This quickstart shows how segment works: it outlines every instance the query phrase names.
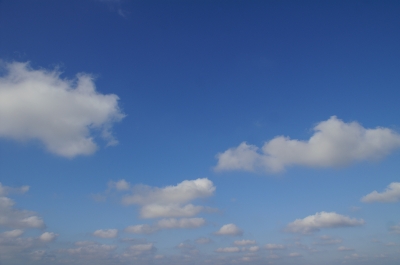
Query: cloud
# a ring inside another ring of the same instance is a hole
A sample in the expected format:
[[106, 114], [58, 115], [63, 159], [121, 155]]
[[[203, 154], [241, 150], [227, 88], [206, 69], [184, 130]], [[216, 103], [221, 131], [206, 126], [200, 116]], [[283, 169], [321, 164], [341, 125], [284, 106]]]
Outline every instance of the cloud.
[[6, 65], [7, 74], [0, 78], [0, 118], [1, 122], [0, 131], [0, 137], [10, 138], [16, 140], [27, 140], [34, 139], [42, 142], [48, 151], [58, 155], [70, 158], [80, 155], [90, 155], [96, 151], [97, 146], [93, 139], [93, 129], [101, 131], [101, 137], [108, 141], [108, 145], [114, 145], [118, 143], [111, 134], [112, 123], [122, 120], [124, 116], [118, 106], [118, 97], [113, 94], [105, 95], [97, 92], [92, 76], [83, 73], [77, 74], [76, 80], [61, 79], [59, 71], [35, 70], [26, 63], [13, 62]]
[[205, 225], [205, 220], [202, 218], [182, 218], [180, 219], [170, 218], [168, 219], [163, 219], [157, 222], [157, 227], [161, 229], [165, 229], [184, 228], [197, 228]]
[[277, 250], [283, 249], [287, 248], [283, 245], [279, 244], [266, 244], [265, 247], [265, 249], [270, 250]]
[[[12, 228], [44, 228], [45, 226], [44, 222], [41, 217], [38, 217], [33, 211], [22, 210], [14, 208], [15, 202], [11, 199], [5, 196], [0, 196], [0, 226]], [[0, 184], [0, 190], [1, 194], [5, 195], [11, 192], [25, 192], [28, 190], [28, 186], [23, 186], [19, 188], [13, 188], [5, 186]]]
[[309, 140], [305, 141], [301, 140], [293, 140], [288, 137], [278, 136], [271, 140], [265, 143], [261, 149], [256, 146], [247, 144], [246, 142], [241, 143], [238, 147], [231, 148], [222, 153], [217, 154], [218, 162], [214, 169], [218, 171], [234, 170], [276, 172], [282, 171], [288, 166], [297, 165], [311, 167], [334, 167], [345, 166], [358, 161], [369, 160], [376, 160], [382, 158], [390, 153], [394, 150], [400, 147], [400, 135], [391, 129], [379, 127], [374, 129], [366, 129], [356, 122], [346, 123], [334, 116], [329, 119], [321, 122], [314, 127], [314, 133]]
[[102, 230], [96, 230], [93, 234], [94, 236], [102, 238], [116, 238], [118, 235], [118, 230], [116, 229], [108, 229], [104, 230], [100, 229]]
[[148, 254], [152, 253], [156, 251], [155, 245], [151, 243], [148, 243], [144, 244], [138, 244], [130, 246], [123, 254], [123, 256], [128, 258], [130, 257], [134, 257], [146, 254]]
[[391, 233], [396, 234], [400, 234], [400, 224], [392, 226], [389, 228], [389, 229]]
[[338, 214], [334, 212], [320, 212], [313, 215], [308, 216], [303, 219], [298, 219], [291, 223], [286, 226], [286, 231], [294, 233], [301, 233], [305, 234], [313, 232], [318, 231], [323, 228], [349, 227], [354, 226], [362, 226], [365, 222], [361, 219], [359, 220]]
[[240, 252], [240, 249], [237, 247], [226, 247], [224, 248], [219, 248], [215, 250], [216, 252], [223, 253], [229, 253]]
[[252, 252], [256, 252], [259, 251], [260, 247], [258, 246], [252, 246], [248, 248], [248, 251]]
[[152, 187], [141, 185], [136, 186], [132, 188], [132, 194], [124, 196], [121, 202], [126, 205], [135, 204], [141, 206], [140, 214], [142, 218], [178, 217], [191, 217], [196, 215], [202, 211], [206, 210], [206, 208], [202, 206], [196, 206], [188, 202], [200, 198], [208, 197], [213, 195], [216, 189], [212, 182], [206, 178], [193, 180], [186, 180], [174, 186], [169, 186], [162, 188]]
[[342, 246], [340, 246], [340, 248], [339, 246], [337, 250], [340, 251], [353, 251], [354, 249]]
[[213, 241], [209, 238], [202, 237], [197, 239], [194, 241], [198, 244], [207, 244], [212, 242]]
[[7, 238], [11, 237], [12, 238], [21, 236], [24, 232], [23, 230], [19, 229], [14, 229], [16, 230], [7, 231], [1, 234], [5, 237], [9, 237]]
[[242, 235], [243, 233], [243, 231], [236, 226], [237, 225], [230, 223], [232, 224], [227, 224], [222, 226], [217, 232], [214, 233], [217, 235], [226, 235], [233, 236]]
[[74, 255], [85, 255], [100, 256], [104, 256], [108, 253], [113, 251], [118, 247], [114, 245], [110, 245], [100, 244], [95, 242], [85, 241], [79, 241], [74, 244], [78, 247], [75, 248], [71, 248], [66, 250], [67, 253]]
[[312, 244], [317, 245], [329, 245], [338, 244], [342, 242], [342, 240], [340, 239], [335, 239], [329, 236], [325, 235], [321, 236], [318, 238], [320, 239], [319, 242], [315, 242]]
[[302, 255], [301, 254], [296, 252], [293, 252], [289, 254], [289, 257], [301, 257]]
[[50, 232], [44, 232], [44, 233], [40, 235], [39, 240], [40, 238], [40, 241], [44, 242], [48, 243], [46, 242], [51, 242], [55, 240], [56, 239], [58, 235], [54, 233]]
[[159, 229], [157, 227], [146, 224], [142, 224], [138, 225], [128, 226], [125, 230], [125, 232], [137, 234], [150, 234], [155, 232]]
[[125, 180], [123, 179], [116, 182], [112, 181], [111, 180], [108, 184], [109, 188], [113, 188], [119, 191], [128, 190], [130, 189], [130, 184]]
[[236, 240], [235, 242], [234, 240], [234, 245], [239, 246], [252, 245], [256, 244], [256, 241], [254, 240]]
[[5, 186], [0, 182], [0, 196], [5, 196], [11, 193], [17, 193], [22, 194], [28, 191], [30, 187], [28, 186], [23, 186], [16, 188]]
[[167, 219], [163, 219], [159, 220], [156, 224], [152, 225], [145, 224], [130, 226], [124, 230], [129, 233], [142, 234], [151, 234], [159, 230], [166, 229], [191, 229], [200, 227], [205, 225], [206, 221], [202, 218], [183, 218], [179, 219], [173, 218], [169, 218]]
[[363, 197], [362, 197], [361, 201], [366, 203], [379, 202], [395, 202], [400, 201], [400, 182], [392, 182], [386, 189], [384, 192], [380, 193], [379, 194], [376, 190], [367, 195]]

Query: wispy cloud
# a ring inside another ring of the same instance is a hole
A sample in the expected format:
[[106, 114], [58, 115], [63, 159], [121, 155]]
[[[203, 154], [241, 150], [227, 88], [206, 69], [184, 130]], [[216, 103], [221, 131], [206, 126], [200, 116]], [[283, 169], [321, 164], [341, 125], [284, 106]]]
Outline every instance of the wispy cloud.
[[400, 201], [400, 182], [392, 182], [386, 189], [385, 191], [380, 193], [376, 191], [374, 191], [367, 195], [361, 198], [361, 201], [366, 203], [379, 202], [395, 202]]
[[182, 218], [178, 219], [174, 218], [165, 218], [167, 219], [162, 219], [152, 225], [146, 224], [142, 224], [130, 226], [125, 229], [125, 232], [137, 234], [151, 234], [157, 231], [165, 229], [189, 229], [198, 228], [203, 226], [207, 223], [204, 218]]
[[62, 79], [59, 72], [55, 70], [49, 71], [41, 69], [37, 70], [32, 69], [28, 63], [13, 62], [6, 65], [7, 73], [0, 78], [0, 118], [1, 122], [0, 131], [0, 137], [22, 140], [38, 139], [42, 142], [48, 151], [58, 155], [71, 158], [78, 155], [88, 155], [96, 152], [97, 146], [93, 139], [92, 133], [94, 129], [100, 131], [103, 138], [108, 141], [108, 145], [114, 145], [118, 142], [112, 135], [111, 130], [113, 123], [121, 120], [125, 117], [118, 107], [118, 97], [113, 94], [105, 95], [97, 92], [92, 76], [83, 73], [77, 74], [77, 80]]
[[278, 136], [271, 140], [265, 143], [261, 149], [256, 146], [247, 144], [246, 142], [241, 143], [238, 147], [231, 148], [222, 153], [217, 154], [218, 162], [214, 169], [218, 171], [234, 170], [276, 172], [282, 171], [288, 166], [295, 165], [313, 167], [332, 167], [345, 166], [358, 161], [379, 159], [387, 155], [394, 150], [400, 147], [400, 135], [391, 129], [378, 127], [374, 129], [366, 129], [356, 122], [346, 123], [334, 116], [318, 124], [314, 128], [315, 134], [307, 141], [299, 140], [293, 140], [288, 137], [282, 136]]

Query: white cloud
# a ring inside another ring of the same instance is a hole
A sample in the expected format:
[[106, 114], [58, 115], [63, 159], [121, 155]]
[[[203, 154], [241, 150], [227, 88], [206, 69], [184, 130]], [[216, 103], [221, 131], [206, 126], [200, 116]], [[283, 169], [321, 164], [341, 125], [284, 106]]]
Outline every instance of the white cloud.
[[244, 142], [237, 147], [228, 149], [224, 152], [217, 155], [218, 162], [215, 168], [216, 171], [233, 170], [277, 172], [284, 170], [286, 166], [296, 165], [312, 167], [332, 167], [345, 166], [351, 163], [364, 160], [374, 160], [379, 159], [387, 155], [394, 150], [400, 147], [400, 135], [391, 129], [378, 127], [374, 129], [366, 129], [356, 122], [346, 123], [332, 115], [330, 119], [321, 122], [314, 127], [314, 133], [310, 139], [306, 141], [300, 140], [293, 140], [288, 137], [278, 136], [264, 144], [261, 150], [256, 146], [248, 144]]
[[24, 232], [23, 230], [19, 229], [14, 229], [16, 230], [7, 231], [1, 234], [4, 236], [7, 237], [12, 237], [12, 238], [21, 236]]
[[179, 219], [173, 218], [169, 218], [167, 219], [163, 219], [159, 220], [156, 224], [152, 225], [144, 224], [130, 226], [125, 229], [125, 232], [137, 234], [150, 234], [163, 229], [188, 229], [197, 228], [205, 225], [206, 221], [202, 218], [183, 218]]
[[223, 253], [229, 253], [240, 252], [240, 249], [237, 247], [226, 247], [224, 248], [219, 248], [215, 250], [216, 252]]
[[156, 226], [160, 229], [165, 229], [184, 228], [197, 228], [205, 225], [205, 220], [202, 218], [182, 218], [180, 219], [171, 218], [167, 219], [163, 219], [158, 221]]
[[44, 233], [40, 235], [39, 240], [40, 238], [40, 241], [44, 242], [48, 243], [46, 242], [51, 242], [55, 240], [56, 239], [58, 235], [52, 232], [44, 232]]
[[151, 243], [148, 243], [144, 244], [138, 244], [130, 246], [123, 254], [124, 257], [134, 257], [155, 252], [156, 250], [155, 246]]
[[196, 215], [207, 208], [190, 204], [189, 202], [196, 199], [208, 197], [213, 195], [216, 188], [211, 181], [206, 178], [191, 180], [186, 180], [174, 186], [168, 186], [163, 188], [151, 187], [142, 185], [136, 186], [132, 189], [132, 195], [126, 195], [122, 200], [123, 204], [127, 205], [132, 204], [140, 205], [142, 207], [140, 211], [141, 217], [146, 218], [173, 217], [191, 217]]
[[400, 201], [400, 182], [392, 182], [386, 189], [384, 192], [380, 193], [379, 194], [376, 190], [367, 195], [362, 198], [361, 201], [364, 202], [368, 203], [375, 202], [395, 202]]
[[20, 193], [22, 194], [28, 191], [30, 187], [28, 186], [23, 186], [16, 188], [5, 186], [0, 182], [0, 196], [5, 196], [11, 193]]
[[71, 158], [78, 155], [88, 155], [94, 153], [97, 147], [91, 134], [94, 129], [100, 130], [103, 138], [108, 141], [108, 145], [115, 145], [117, 142], [111, 134], [112, 123], [119, 121], [124, 117], [118, 106], [118, 97], [112, 94], [104, 95], [97, 92], [92, 77], [86, 74], [78, 74], [76, 80], [68, 80], [60, 78], [60, 73], [56, 71], [36, 70], [31, 69], [27, 63], [12, 62], [6, 65], [8, 73], [0, 78], [0, 118], [1, 122], [0, 131], [0, 136], [17, 140], [28, 140], [33, 139], [40, 140], [50, 152], [62, 156]]
[[283, 245], [279, 244], [266, 244], [265, 247], [268, 250], [277, 250], [284, 249], [287, 248]]
[[252, 252], [256, 252], [259, 251], [260, 247], [258, 246], [252, 246], [248, 248], [248, 251]]
[[[8, 227], [13, 228], [41, 228], [45, 227], [44, 221], [33, 212], [25, 210], [22, 210], [14, 208], [15, 202], [11, 199], [4, 196], [0, 196], [0, 226]], [[27, 185], [19, 188], [13, 188], [5, 186], [0, 184], [0, 190], [1, 194], [5, 195], [11, 192], [16, 192], [21, 193], [25, 192], [29, 189]]]
[[116, 182], [112, 181], [111, 180], [108, 184], [109, 188], [113, 188], [120, 191], [127, 190], [131, 189], [130, 188], [130, 185], [126, 180], [122, 179]]
[[239, 246], [252, 245], [256, 244], [256, 241], [254, 240], [235, 240], [234, 243], [234, 245]]
[[289, 257], [301, 257], [302, 255], [301, 254], [296, 252], [293, 252], [289, 254]]
[[159, 229], [157, 227], [146, 224], [142, 224], [138, 225], [128, 226], [125, 230], [125, 232], [137, 234], [150, 234], [155, 232]]
[[339, 248], [338, 246], [338, 251], [353, 251], [354, 249], [342, 246], [340, 246]]
[[94, 236], [102, 238], [116, 238], [118, 234], [118, 230], [116, 229], [104, 229], [106, 230], [99, 229], [101, 230], [96, 230], [93, 234]]
[[303, 219], [298, 219], [291, 223], [287, 225], [286, 230], [293, 233], [302, 233], [304, 234], [314, 232], [319, 230], [322, 228], [348, 227], [351, 226], [362, 226], [365, 222], [361, 219], [359, 220], [338, 214], [334, 212], [320, 212], [313, 215], [308, 216]]
[[74, 244], [78, 247], [77, 248], [73, 248], [67, 249], [67, 253], [75, 255], [80, 255], [85, 254], [83, 255], [103, 256], [107, 253], [113, 251], [118, 247], [114, 245], [111, 245], [99, 244], [95, 242], [83, 241], [79, 241]]
[[217, 232], [214, 233], [217, 235], [228, 235], [232, 236], [241, 235], [243, 234], [243, 231], [236, 226], [237, 225], [230, 223], [232, 224], [227, 224], [222, 226]]

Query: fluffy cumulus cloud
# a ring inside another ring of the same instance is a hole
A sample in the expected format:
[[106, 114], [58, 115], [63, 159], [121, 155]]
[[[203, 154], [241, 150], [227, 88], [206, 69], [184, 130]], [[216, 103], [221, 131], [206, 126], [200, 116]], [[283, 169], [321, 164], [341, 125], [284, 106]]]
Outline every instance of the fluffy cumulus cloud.
[[396, 202], [400, 201], [400, 182], [392, 182], [386, 189], [385, 191], [380, 193], [376, 191], [374, 191], [367, 195], [362, 198], [361, 201], [366, 203], [379, 202]]
[[106, 230], [101, 229], [100, 230], [96, 230], [93, 234], [94, 236], [102, 238], [116, 238], [118, 235], [118, 230], [116, 229], [104, 229]]
[[366, 129], [356, 122], [346, 123], [334, 116], [329, 119], [321, 122], [314, 127], [314, 133], [309, 140], [305, 141], [292, 139], [284, 136], [278, 136], [264, 144], [262, 148], [242, 142], [238, 147], [231, 148], [217, 155], [218, 162], [215, 168], [216, 171], [233, 170], [277, 172], [284, 170], [286, 166], [296, 165], [312, 167], [333, 167], [344, 166], [357, 161], [379, 159], [387, 155], [394, 150], [400, 147], [400, 135], [391, 129], [378, 127], [373, 129]]
[[0, 182], [0, 227], [19, 228], [41, 228], [45, 227], [44, 221], [32, 211], [18, 209], [14, 207], [15, 203], [11, 198], [4, 196], [9, 193], [14, 192], [23, 193], [29, 190], [29, 186], [24, 186], [19, 188], [15, 188], [4, 186]]
[[323, 228], [349, 227], [354, 226], [360, 226], [364, 224], [364, 220], [360, 219], [360, 220], [341, 215], [334, 212], [320, 212], [313, 215], [308, 216], [303, 219], [298, 219], [291, 223], [286, 226], [286, 231], [294, 233], [301, 233], [305, 234], [313, 232], [318, 231]]
[[121, 120], [124, 116], [118, 106], [118, 97], [112, 94], [104, 95], [96, 91], [92, 76], [85, 74], [78, 74], [76, 80], [61, 79], [59, 71], [33, 70], [28, 63], [21, 63], [15, 62], [6, 64], [7, 73], [0, 78], [0, 137], [21, 140], [35, 139], [42, 142], [49, 152], [69, 158], [79, 155], [89, 155], [96, 151], [97, 147], [92, 134], [94, 130], [98, 130], [110, 146], [117, 143], [111, 133], [112, 124]]
[[44, 232], [44, 233], [40, 235], [39, 240], [43, 242], [47, 242], [46, 243], [54, 241], [57, 237], [58, 235], [52, 232]]
[[217, 232], [215, 232], [216, 235], [220, 235], [225, 236], [223, 235], [233, 236], [242, 235], [243, 233], [243, 231], [238, 227], [234, 224], [230, 223], [230, 224], [223, 225]]
[[136, 225], [127, 227], [125, 231], [129, 233], [140, 234], [150, 234], [163, 229], [189, 229], [201, 227], [205, 225], [206, 221], [202, 218], [182, 218], [178, 219], [174, 218], [166, 218], [160, 220], [155, 224], [151, 225], [145, 224]]
[[[196, 215], [207, 208], [201, 206], [197, 206], [190, 203], [189, 202], [196, 199], [208, 197], [213, 195], [216, 189], [212, 182], [206, 178], [191, 180], [186, 180], [174, 186], [168, 186], [163, 188], [151, 187], [142, 185], [136, 186], [132, 188], [132, 194], [124, 196], [121, 202], [126, 205], [135, 204], [141, 206], [140, 214], [142, 218], [178, 217], [191, 217]], [[125, 187], [129, 183], [122, 185]]]

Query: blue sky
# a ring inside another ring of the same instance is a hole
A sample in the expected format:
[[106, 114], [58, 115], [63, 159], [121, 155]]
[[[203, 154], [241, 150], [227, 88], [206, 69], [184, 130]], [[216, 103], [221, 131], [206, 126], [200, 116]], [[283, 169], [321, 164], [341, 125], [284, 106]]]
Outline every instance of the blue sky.
[[50, 1], [2, 0], [0, 7], [0, 264], [342, 264], [398, 264], [400, 257], [400, 182], [399, 178], [400, 140], [399, 106], [400, 34], [399, 1], [222, 1], [173, 0], [169, 1], [89, 0]]

